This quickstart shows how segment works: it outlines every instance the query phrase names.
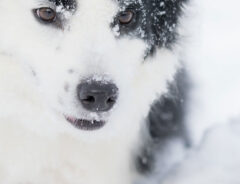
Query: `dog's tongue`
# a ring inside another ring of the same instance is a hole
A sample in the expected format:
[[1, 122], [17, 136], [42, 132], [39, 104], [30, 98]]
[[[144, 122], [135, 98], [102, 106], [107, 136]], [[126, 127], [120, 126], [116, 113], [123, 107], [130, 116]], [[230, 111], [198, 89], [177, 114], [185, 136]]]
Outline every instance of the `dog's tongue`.
[[78, 120], [76, 118], [72, 117], [67, 117], [67, 120], [71, 122], [76, 122]]

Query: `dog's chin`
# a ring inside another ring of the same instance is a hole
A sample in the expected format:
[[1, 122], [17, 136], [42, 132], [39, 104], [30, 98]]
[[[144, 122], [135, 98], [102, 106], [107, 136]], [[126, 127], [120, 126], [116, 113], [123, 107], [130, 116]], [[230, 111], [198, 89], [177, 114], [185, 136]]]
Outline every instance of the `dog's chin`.
[[75, 128], [87, 131], [92, 131], [100, 129], [106, 124], [106, 122], [101, 120], [94, 120], [78, 119], [73, 117], [65, 116], [66, 120], [74, 126]]

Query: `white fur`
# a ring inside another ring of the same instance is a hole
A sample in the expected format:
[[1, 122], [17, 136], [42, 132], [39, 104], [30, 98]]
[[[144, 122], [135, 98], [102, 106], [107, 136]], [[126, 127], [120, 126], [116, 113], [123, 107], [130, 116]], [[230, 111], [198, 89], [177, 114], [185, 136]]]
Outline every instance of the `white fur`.
[[[80, 0], [76, 13], [67, 15], [67, 23], [63, 30], [39, 24], [32, 15], [32, 9], [50, 5], [41, 0], [0, 0], [0, 9], [0, 100], [0, 183], [9, 184], [25, 183], [39, 184], [130, 184], [134, 178], [131, 157], [137, 143], [141, 123], [145, 118], [154, 99], [166, 91], [167, 81], [171, 80], [178, 66], [178, 54], [165, 49], [159, 49], [154, 57], [143, 62], [144, 52], [147, 46], [142, 40], [127, 37], [116, 39], [109, 25], [117, 10], [117, 4], [110, 0]], [[98, 77], [113, 81], [119, 87], [119, 97], [117, 103], [112, 111], [103, 116], [108, 122], [102, 129], [95, 131], [83, 131], [75, 128], [66, 121], [63, 115], [65, 114], [81, 118], [94, 118], [96, 114], [89, 115], [76, 101], [76, 87], [81, 80], [91, 76]], [[68, 83], [70, 92], [64, 92], [64, 86]], [[36, 73], [36, 78], [31, 74], [32, 70]], [[75, 70], [71, 75], [68, 70]]]

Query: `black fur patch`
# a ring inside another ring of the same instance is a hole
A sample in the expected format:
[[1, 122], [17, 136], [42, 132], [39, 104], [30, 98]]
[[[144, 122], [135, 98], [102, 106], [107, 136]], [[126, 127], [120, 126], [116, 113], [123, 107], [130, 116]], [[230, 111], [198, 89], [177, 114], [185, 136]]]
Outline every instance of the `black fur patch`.
[[[153, 51], [152, 47], [155, 48], [156, 46], [160, 47], [164, 47], [171, 48], [171, 44], [174, 43], [177, 37], [176, 29], [179, 22], [179, 18], [181, 17], [182, 12], [182, 8], [184, 4], [187, 0], [119, 0], [120, 11], [126, 9], [132, 9], [136, 11], [136, 15], [134, 24], [124, 25], [119, 25], [119, 30], [120, 34], [128, 34], [143, 38], [145, 40], [150, 44], [150, 47]], [[114, 25], [116, 25], [118, 21], [114, 20]]]
[[187, 148], [190, 144], [184, 121], [185, 119], [185, 109], [187, 101], [187, 92], [190, 86], [187, 75], [185, 70], [180, 69], [175, 76], [175, 80], [169, 85], [169, 89], [168, 93], [162, 96], [153, 104], [148, 116], [147, 120], [148, 126], [148, 130], [151, 138], [145, 145], [140, 156], [137, 157], [137, 167], [140, 173], [147, 173], [151, 171], [154, 167], [154, 151], [159, 149], [159, 147], [163, 149], [171, 138], [177, 137], [185, 142]]
[[169, 92], [161, 97], [158, 101], [156, 101], [152, 107], [148, 117], [150, 132], [151, 137], [156, 140], [165, 138], [165, 137], [170, 135], [170, 134], [175, 136], [176, 135], [184, 133], [183, 127], [184, 129], [183, 123], [185, 111], [187, 92], [189, 88], [188, 77], [187, 79], [186, 73], [182, 68], [175, 76], [175, 81], [170, 84], [169, 85]]
[[56, 6], [60, 6], [60, 5], [64, 6], [65, 9], [70, 9], [68, 10], [73, 9], [77, 8], [76, 7], [76, 1], [74, 0], [50, 0], [48, 1], [52, 2], [56, 4]]

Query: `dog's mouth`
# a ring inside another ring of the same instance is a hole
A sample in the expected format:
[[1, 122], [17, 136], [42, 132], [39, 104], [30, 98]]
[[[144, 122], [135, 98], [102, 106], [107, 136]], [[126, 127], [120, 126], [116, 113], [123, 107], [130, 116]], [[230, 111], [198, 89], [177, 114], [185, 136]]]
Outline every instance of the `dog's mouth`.
[[106, 122], [101, 120], [93, 120], [79, 119], [72, 117], [65, 116], [66, 120], [69, 122], [75, 127], [82, 130], [90, 131], [97, 130], [103, 127], [104, 126]]

